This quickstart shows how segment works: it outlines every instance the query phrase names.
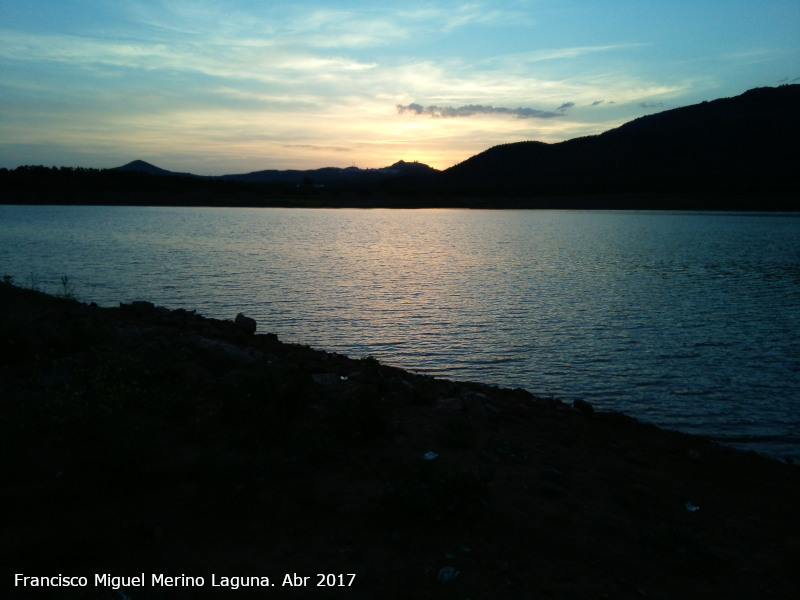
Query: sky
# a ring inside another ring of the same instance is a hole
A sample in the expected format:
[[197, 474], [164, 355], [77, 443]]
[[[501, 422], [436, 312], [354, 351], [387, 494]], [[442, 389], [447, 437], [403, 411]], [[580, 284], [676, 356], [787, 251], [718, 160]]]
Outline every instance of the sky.
[[756, 87], [800, 83], [800, 3], [796, 0], [607, 0], [396, 1], [132, 0], [0, 0], [0, 168], [34, 165], [110, 168], [141, 158], [168, 170], [214, 175], [270, 169], [307, 169], [331, 167], [381, 168], [401, 160], [419, 161], [442, 170], [498, 144], [535, 140], [552, 143], [605, 131], [642, 115], [739, 94]]

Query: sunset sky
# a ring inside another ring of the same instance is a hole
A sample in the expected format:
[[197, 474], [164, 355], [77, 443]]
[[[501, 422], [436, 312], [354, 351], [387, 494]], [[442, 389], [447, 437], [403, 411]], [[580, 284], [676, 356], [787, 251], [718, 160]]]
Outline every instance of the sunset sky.
[[737, 95], [751, 88], [800, 82], [800, 3], [796, 0], [626, 0], [378, 1], [132, 0], [121, 2], [78, 0], [0, 0], [0, 167], [34, 164], [107, 168], [142, 159], [170, 170], [212, 175], [268, 169], [387, 166], [401, 159], [444, 169], [497, 144], [527, 140], [553, 142], [602, 132], [639, 116], [703, 101]]

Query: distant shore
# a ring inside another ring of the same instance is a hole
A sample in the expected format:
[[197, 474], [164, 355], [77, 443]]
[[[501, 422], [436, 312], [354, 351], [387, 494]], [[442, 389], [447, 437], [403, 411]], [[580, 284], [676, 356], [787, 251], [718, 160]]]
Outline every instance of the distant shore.
[[678, 191], [646, 185], [640, 188], [607, 191], [602, 187], [586, 187], [577, 192], [571, 186], [557, 187], [547, 193], [528, 190], [463, 186], [452, 190], [431, 185], [408, 186], [376, 185], [361, 187], [315, 187], [291, 184], [250, 182], [177, 175], [159, 175], [137, 172], [64, 168], [26, 167], [11, 171], [0, 168], [0, 185], [4, 191], [0, 204], [15, 205], [89, 205], [228, 207], [369, 208], [554, 209], [587, 210], [689, 210], [712, 211], [765, 211], [780, 212], [800, 210], [795, 193], [755, 192], [751, 189], [683, 188]]
[[794, 198], [779, 196], [738, 196], [703, 194], [614, 194], [516, 197], [422, 196], [391, 196], [348, 194], [324, 194], [305, 196], [272, 196], [255, 192], [237, 191], [228, 194], [207, 192], [168, 193], [164, 192], [139, 193], [126, 190], [98, 193], [76, 193], [69, 195], [29, 193], [10, 193], [0, 201], [0, 205], [87, 206], [197, 207], [232, 208], [339, 208], [362, 209], [462, 209], [487, 210], [638, 210], [683, 211], [760, 212], [799, 212], [800, 208]]

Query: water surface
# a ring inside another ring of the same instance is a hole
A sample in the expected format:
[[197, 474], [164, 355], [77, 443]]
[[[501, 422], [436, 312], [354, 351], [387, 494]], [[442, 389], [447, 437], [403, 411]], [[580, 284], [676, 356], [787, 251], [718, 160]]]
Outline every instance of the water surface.
[[619, 410], [660, 425], [703, 434], [780, 457], [800, 459], [800, 217], [792, 215], [602, 211], [343, 210], [102, 207], [5, 207], [0, 207], [0, 269], [19, 283], [58, 293], [61, 275], [68, 274], [79, 298], [107, 306], [142, 298], [172, 308], [193, 308], [210, 317], [231, 318], [241, 311], [257, 319], [260, 332], [275, 332], [281, 338], [359, 357], [368, 355], [414, 371], [517, 387], [569, 401], [580, 397], [603, 409]]

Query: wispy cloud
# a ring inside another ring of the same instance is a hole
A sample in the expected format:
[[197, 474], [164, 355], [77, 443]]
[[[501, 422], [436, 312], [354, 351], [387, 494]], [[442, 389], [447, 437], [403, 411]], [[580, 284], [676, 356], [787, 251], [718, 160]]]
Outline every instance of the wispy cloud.
[[455, 9], [442, 14], [444, 21], [443, 30], [447, 32], [463, 27], [478, 24], [488, 25], [513, 24], [519, 25], [521, 20], [525, 23], [529, 21], [528, 17], [520, 12], [495, 6], [489, 7], [483, 2], [472, 2], [461, 5]]
[[298, 44], [319, 48], [348, 48], [353, 49], [381, 47], [413, 37], [413, 31], [402, 22], [385, 16], [370, 16], [362, 12], [344, 11], [337, 11], [325, 9], [300, 18], [286, 31], [281, 30], [276, 33], [287, 44]]
[[500, 56], [495, 56], [485, 59], [482, 64], [499, 68], [521, 68], [529, 64], [569, 59], [577, 59], [597, 54], [615, 52], [625, 52], [640, 48], [646, 45], [642, 43], [624, 43], [618, 44], [560, 47], [505, 54]]
[[515, 117], [520, 119], [539, 118], [543, 119], [563, 116], [563, 111], [560, 113], [520, 107], [514, 108], [479, 105], [467, 105], [458, 107], [446, 106], [430, 106], [424, 107], [419, 104], [414, 103], [407, 105], [396, 105], [398, 114], [410, 113], [417, 115], [424, 115], [436, 118], [470, 117], [475, 115], [492, 114]]
[[354, 151], [352, 147], [336, 146], [323, 146], [311, 144], [284, 144], [283, 147], [288, 148], [295, 148], [311, 150], [317, 152], [328, 152], [345, 153]]
[[345, 57], [310, 53], [306, 51], [277, 48], [273, 45], [243, 40], [224, 44], [179, 42], [166, 44], [143, 41], [132, 43], [122, 41], [63, 35], [35, 34], [23, 34], [0, 30], [0, 40], [5, 48], [0, 50], [0, 57], [23, 62], [45, 62], [68, 64], [78, 69], [93, 65], [102, 65], [118, 68], [142, 69], [152, 73], [163, 71], [200, 74], [228, 79], [249, 79], [266, 83], [278, 81], [292, 83], [290, 72], [306, 72], [313, 77], [324, 76], [339, 72], [356, 72], [375, 68], [378, 64]]

